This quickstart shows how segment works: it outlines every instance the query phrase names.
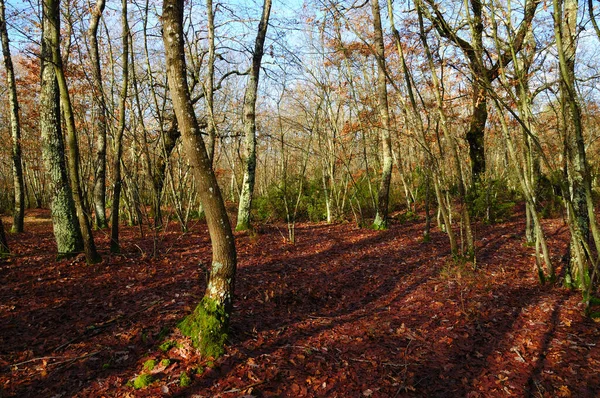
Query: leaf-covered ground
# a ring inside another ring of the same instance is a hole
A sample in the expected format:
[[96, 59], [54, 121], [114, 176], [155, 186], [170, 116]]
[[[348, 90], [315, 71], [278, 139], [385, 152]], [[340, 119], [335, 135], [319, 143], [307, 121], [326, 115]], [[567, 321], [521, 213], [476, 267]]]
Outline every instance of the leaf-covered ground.
[[[174, 224], [157, 236], [132, 226], [122, 228], [122, 255], [108, 255], [108, 237], [104, 231], [95, 232], [105, 262], [88, 267], [81, 257], [55, 262], [52, 232], [47, 211], [29, 211], [25, 234], [8, 236], [14, 256], [0, 265], [0, 396], [17, 397], [150, 397], [173, 396], [214, 397], [264, 396], [383, 397], [520, 397], [591, 397], [600, 395], [600, 325], [582, 316], [579, 293], [557, 286], [540, 286], [535, 276], [533, 248], [524, 246], [522, 214], [501, 225], [477, 226], [478, 258], [475, 271], [472, 264], [456, 265], [450, 260], [447, 238], [435, 228], [430, 242], [422, 242], [422, 221], [394, 225], [386, 232], [355, 228], [353, 224], [299, 224], [296, 246], [284, 243], [285, 226], [264, 226], [257, 235], [237, 234], [239, 266], [231, 337], [226, 356], [214, 361], [197, 357], [173, 326], [196, 306], [203, 293], [210, 256], [206, 224], [192, 223], [190, 233], [182, 234]], [[567, 239], [567, 229], [560, 219], [544, 221], [554, 262], [560, 269]], [[145, 373], [155, 382], [137, 391], [130, 381]]]

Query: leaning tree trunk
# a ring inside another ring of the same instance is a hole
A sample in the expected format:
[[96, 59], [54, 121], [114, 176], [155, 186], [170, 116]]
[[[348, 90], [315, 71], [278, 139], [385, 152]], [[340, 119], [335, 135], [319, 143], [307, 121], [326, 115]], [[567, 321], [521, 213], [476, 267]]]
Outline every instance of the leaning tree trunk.
[[107, 228], [106, 209], [106, 138], [107, 134], [106, 113], [106, 105], [102, 81], [102, 74], [99, 53], [97, 34], [99, 22], [105, 6], [105, 0], [98, 0], [91, 16], [90, 25], [88, 32], [90, 44], [90, 57], [92, 72], [93, 93], [92, 100], [92, 110], [94, 130], [96, 134], [96, 154], [95, 176], [93, 196], [93, 200], [96, 218], [96, 226], [101, 229]]
[[250, 216], [255, 180], [256, 158], [256, 102], [261, 63], [264, 50], [264, 44], [266, 37], [271, 6], [271, 0], [264, 0], [263, 11], [256, 38], [250, 75], [244, 99], [243, 116], [243, 121], [245, 133], [245, 142], [246, 150], [245, 169], [238, 210], [238, 216], [236, 230], [246, 230], [250, 229]]
[[374, 229], [386, 229], [388, 225], [389, 195], [392, 171], [392, 150], [390, 134], [389, 111], [388, 105], [387, 90], [386, 65], [383, 35], [381, 21], [379, 0], [372, 0], [371, 2], [373, 17], [375, 55], [378, 67], [377, 91], [378, 101], [378, 106], [381, 119], [381, 132], [383, 164], [381, 181], [378, 194], [377, 211], [373, 226]]
[[[589, 166], [587, 162], [581, 117], [581, 109], [575, 85], [575, 63], [578, 29], [577, 19], [578, 7], [578, 0], [554, 0], [555, 39], [559, 60], [561, 101], [563, 114], [563, 127], [567, 152], [567, 167], [569, 190], [567, 201], [570, 206], [570, 216], [572, 236], [570, 250], [571, 254], [570, 269], [567, 279], [572, 279], [572, 284], [583, 291], [585, 304], [589, 306], [590, 294], [594, 287], [593, 273], [589, 266], [588, 259], [594, 256], [590, 249], [590, 229], [596, 253], [600, 246], [600, 237], [595, 217], [594, 206], [592, 199], [591, 180]], [[594, 267], [596, 262], [592, 260]]]
[[188, 161], [194, 174], [200, 199], [203, 204], [212, 245], [212, 263], [210, 275], [204, 297], [193, 313], [186, 318], [181, 328], [184, 333], [190, 336], [203, 355], [216, 357], [223, 353], [228, 331], [231, 312], [233, 308], [233, 296], [236, 267], [236, 254], [234, 238], [220, 190], [201, 136], [199, 126], [190, 97], [186, 75], [186, 66], [184, 48], [183, 16], [184, 0], [163, 0], [163, 38], [165, 49], [168, 80], [170, 93]]
[[83, 238], [84, 250], [87, 263], [95, 263], [101, 261], [96, 249], [80, 186], [79, 165], [79, 154], [73, 110], [72, 106], [62, 63], [62, 58], [60, 52], [60, 17], [59, 6], [60, 0], [44, 0], [43, 4], [44, 10], [44, 14], [47, 18], [49, 22], [46, 31], [50, 46], [50, 50], [52, 54], [52, 61], [55, 71], [59, 89], [60, 101], [60, 108], [63, 114], [67, 131], [67, 142], [69, 150], [68, 162], [70, 183], [80, 228]]
[[21, 136], [16, 85], [13, 65], [10, 51], [8, 34], [6, 25], [4, 0], [0, 0], [0, 33], [2, 44], [2, 49], [4, 60], [4, 64], [7, 76], [8, 94], [10, 113], [11, 131], [13, 143], [12, 151], [14, 191], [14, 204], [12, 232], [18, 233], [23, 232], [25, 203], [24, 193], [25, 189], [21, 153]]
[[[42, 153], [46, 169], [50, 178], [51, 208], [53, 227], [59, 257], [74, 255], [82, 251], [84, 247], [82, 234], [78, 222], [71, 189], [68, 180], [63, 137], [61, 129], [60, 104], [59, 91], [55, 68], [52, 63], [53, 30], [52, 26], [53, 22], [49, 17], [51, 12], [58, 13], [58, 6], [51, 1], [45, 1], [44, 5], [42, 41], [41, 46], [41, 82], [40, 105], [40, 126], [42, 142]], [[55, 10], [50, 10], [53, 5]]]
[[129, 27], [127, 17], [127, 0], [122, 0], [122, 29], [123, 33], [122, 42], [122, 61], [123, 63], [121, 95], [119, 106], [119, 124], [114, 141], [113, 168], [114, 177], [113, 194], [113, 199], [111, 211], [111, 238], [110, 251], [117, 254], [120, 250], [119, 237], [119, 210], [122, 186], [122, 173], [121, 169], [122, 147], [122, 141], [125, 128], [125, 111], [128, 88], [129, 76]]

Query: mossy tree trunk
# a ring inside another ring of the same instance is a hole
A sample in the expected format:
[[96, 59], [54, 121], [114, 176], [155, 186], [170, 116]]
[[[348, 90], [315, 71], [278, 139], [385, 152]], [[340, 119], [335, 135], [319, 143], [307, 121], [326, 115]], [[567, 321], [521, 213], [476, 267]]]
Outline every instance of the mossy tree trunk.
[[54, 67], [59, 89], [60, 106], [64, 119], [67, 132], [66, 138], [69, 151], [68, 161], [70, 184], [71, 189], [81, 233], [83, 237], [84, 250], [87, 263], [94, 263], [102, 261], [96, 249], [86, 208], [84, 203], [83, 194], [80, 186], [79, 165], [79, 151], [77, 141], [77, 135], [74, 118], [74, 115], [63, 67], [60, 46], [60, 23], [59, 0], [43, 0], [44, 15], [49, 21], [46, 31], [52, 55], [52, 63]]
[[23, 232], [24, 227], [25, 191], [21, 152], [21, 134], [19, 116], [19, 109], [14, 71], [9, 44], [9, 38], [7, 30], [5, 15], [5, 5], [4, 0], [0, 0], [0, 32], [4, 62], [7, 78], [9, 107], [10, 109], [10, 115], [11, 133], [13, 142], [12, 151], [13, 173], [14, 197], [13, 223], [11, 231], [15, 233]]
[[182, 138], [186, 156], [195, 178], [200, 199], [203, 204], [212, 245], [212, 263], [210, 275], [204, 297], [193, 313], [186, 318], [182, 325], [182, 331], [191, 336], [203, 355], [216, 357], [223, 353], [228, 331], [230, 315], [233, 307], [233, 296], [236, 267], [236, 254], [234, 238], [219, 187], [203, 140], [190, 96], [186, 75], [183, 23], [184, 0], [164, 0], [162, 17], [163, 27], [163, 38], [165, 49], [169, 90]]
[[[61, 128], [60, 105], [59, 89], [55, 69], [52, 63], [53, 29], [52, 24], [56, 23], [49, 17], [51, 12], [58, 13], [58, 4], [44, 2], [43, 24], [41, 50], [41, 82], [40, 105], [40, 126], [42, 142], [42, 153], [45, 166], [49, 176], [49, 186], [53, 227], [59, 257], [73, 255], [82, 251], [84, 247], [82, 234], [78, 222], [73, 198], [67, 174], [63, 136]], [[54, 10], [47, 10], [50, 6], [55, 6]]]
[[377, 63], [378, 68], [377, 87], [378, 108], [380, 116], [380, 126], [382, 146], [382, 156], [383, 162], [381, 180], [378, 193], [377, 210], [373, 226], [374, 229], [386, 229], [388, 226], [389, 194], [392, 172], [393, 159], [390, 132], [389, 110], [388, 103], [385, 53], [379, 1], [377, 0], [371, 0], [371, 5], [373, 17], [374, 39], [374, 53]]
[[591, 277], [595, 273], [590, 269], [588, 260], [594, 256], [590, 249], [591, 243], [589, 238], [593, 238], [595, 253], [600, 247], [600, 234], [597, 226], [592, 195], [590, 169], [587, 161], [583, 131], [581, 109], [575, 83], [575, 64], [578, 30], [577, 16], [578, 12], [578, 0], [554, 0], [554, 26], [560, 73], [560, 94], [563, 118], [562, 123], [567, 155], [567, 172], [569, 187], [566, 200], [570, 205], [569, 209], [572, 235], [570, 249], [571, 256], [569, 277], [574, 285], [584, 292], [584, 302], [588, 305], [594, 282]]
[[251, 226], [250, 216], [255, 182], [256, 156], [256, 107], [257, 93], [262, 59], [271, 7], [271, 0], [264, 0], [262, 17], [258, 28], [252, 60], [251, 70], [244, 98], [243, 119], [245, 138], [245, 144], [246, 154], [244, 175], [238, 210], [238, 216], [236, 230], [248, 230]]
[[95, 213], [95, 219], [97, 228], [102, 229], [107, 227], [106, 208], [106, 144], [107, 130], [106, 117], [107, 113], [103, 87], [102, 82], [102, 76], [97, 35], [98, 27], [105, 5], [105, 0], [98, 0], [90, 18], [90, 24], [88, 32], [90, 46], [89, 51], [90, 55], [93, 89], [92, 106], [93, 126], [96, 137], [96, 156], [94, 188], [93, 193], [93, 198]]
[[110, 251], [117, 254], [120, 250], [119, 237], [119, 219], [120, 203], [122, 187], [122, 171], [121, 167], [122, 149], [122, 141], [125, 128], [126, 118], [125, 112], [128, 89], [129, 77], [129, 38], [130, 34], [127, 16], [127, 0], [122, 0], [122, 83], [120, 100], [119, 105], [119, 123], [114, 141], [113, 168], [114, 179], [113, 192], [113, 199], [111, 211], [111, 238]]

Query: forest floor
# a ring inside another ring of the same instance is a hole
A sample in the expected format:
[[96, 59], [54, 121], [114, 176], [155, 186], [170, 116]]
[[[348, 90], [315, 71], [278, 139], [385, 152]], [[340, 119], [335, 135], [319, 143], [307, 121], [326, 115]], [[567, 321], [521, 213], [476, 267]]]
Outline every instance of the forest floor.
[[[96, 231], [96, 238], [105, 262], [88, 266], [82, 257], [55, 262], [55, 248], [48, 211], [28, 211], [25, 234], [8, 236], [13, 256], [0, 265], [0, 397], [153, 397], [172, 396], [217, 397], [321, 396], [326, 397], [600, 397], [600, 324], [582, 316], [581, 295], [558, 284], [541, 286], [535, 274], [534, 248], [524, 246], [522, 212], [504, 223], [490, 226], [476, 225], [477, 263], [458, 265], [451, 260], [447, 237], [434, 227], [431, 242], [422, 242], [423, 220], [393, 224], [387, 232], [356, 228], [353, 224], [299, 224], [295, 246], [284, 242], [285, 226], [264, 225], [255, 235], [236, 233], [239, 264], [231, 335], [226, 354], [215, 362], [197, 357], [174, 325], [192, 310], [202, 295], [211, 258], [206, 223], [193, 221], [185, 235], [173, 224], [156, 237], [135, 227], [122, 227], [122, 255], [109, 255], [107, 231]], [[552, 258], [560, 272], [569, 229], [559, 220], [545, 220]], [[141, 373], [151, 374], [154, 382], [144, 389], [134, 389], [129, 382]]]

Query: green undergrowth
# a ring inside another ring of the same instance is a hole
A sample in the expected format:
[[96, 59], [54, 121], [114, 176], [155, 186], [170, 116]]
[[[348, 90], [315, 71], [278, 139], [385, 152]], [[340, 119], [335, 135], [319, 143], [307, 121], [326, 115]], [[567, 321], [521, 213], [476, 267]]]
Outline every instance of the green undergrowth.
[[193, 313], [187, 316], [178, 326], [183, 335], [190, 337], [195, 348], [199, 349], [201, 356], [217, 358], [224, 353], [224, 346], [228, 336], [227, 335], [228, 317], [225, 308], [214, 300], [205, 297], [196, 308]]
[[184, 371], [185, 372], [182, 372], [179, 379], [179, 383], [180, 387], [186, 387], [190, 385], [191, 385], [192, 381], [191, 377]]
[[152, 384], [155, 380], [153, 376], [149, 374], [144, 373], [139, 375], [129, 383], [133, 388], [137, 389], [141, 389], [146, 387]]

